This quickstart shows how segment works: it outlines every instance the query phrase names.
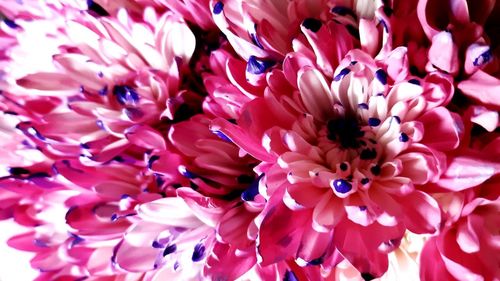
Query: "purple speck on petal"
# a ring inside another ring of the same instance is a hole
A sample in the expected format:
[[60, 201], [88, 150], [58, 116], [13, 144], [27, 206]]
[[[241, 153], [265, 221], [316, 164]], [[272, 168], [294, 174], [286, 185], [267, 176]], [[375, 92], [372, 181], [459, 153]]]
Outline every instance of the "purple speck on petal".
[[263, 173], [253, 181], [245, 191], [243, 191], [241, 195], [241, 199], [245, 201], [253, 201], [255, 198], [259, 193], [259, 184], [260, 180], [264, 175], [264, 173]]
[[409, 83], [416, 85], [420, 85], [420, 81], [416, 79], [412, 79], [408, 80], [408, 84]]
[[101, 89], [98, 91], [98, 94], [101, 96], [106, 96], [108, 92], [108, 87], [107, 85], [105, 86]]
[[18, 25], [12, 20], [6, 18], [6, 19], [3, 20], [6, 25], [11, 28], [14, 29], [19, 27], [19, 25]]
[[177, 249], [177, 248], [176, 244], [172, 244], [166, 247], [165, 248], [163, 252], [163, 256], [166, 256], [170, 254], [175, 252]]
[[481, 66], [491, 61], [492, 57], [491, 51], [489, 50], [486, 51], [481, 54], [481, 55], [474, 59], [473, 64], [475, 66]]
[[215, 14], [219, 14], [223, 11], [224, 5], [221, 1], [219, 1], [214, 5], [213, 9], [213, 13]]
[[401, 133], [399, 137], [399, 141], [402, 142], [407, 142], [409, 139], [408, 135], [405, 133]]
[[351, 16], [355, 19], [357, 19], [357, 16], [353, 10], [349, 8], [342, 6], [336, 6], [331, 9], [331, 12], [342, 16], [350, 15]]
[[349, 192], [352, 188], [352, 184], [347, 181], [343, 179], [338, 179], [333, 181], [333, 186], [337, 192], [341, 193], [345, 193]]
[[387, 83], [387, 74], [384, 70], [380, 69], [378, 69], [375, 73], [375, 77], [384, 85], [388, 84]]
[[249, 61], [248, 59], [246, 70], [248, 73], [255, 74], [260, 74], [264, 73], [267, 69], [271, 67], [273, 64], [272, 62], [259, 59], [254, 56], [250, 56]]
[[360, 211], [365, 211], [367, 208], [367, 206], [362, 205], [364, 206], [359, 206]]
[[283, 279], [283, 281], [298, 281], [298, 279], [294, 273], [292, 271], [288, 270], [285, 273], [285, 275]]
[[307, 29], [315, 33], [316, 32], [321, 28], [322, 24], [321, 20], [320, 20], [313, 18], [307, 18], [303, 21], [302, 25]]
[[368, 104], [364, 103], [360, 103], [359, 105], [358, 103], [358, 108], [367, 110], [368, 108], [369, 110]]
[[227, 142], [232, 142], [230, 138], [228, 138], [225, 134], [218, 130], [214, 130], [216, 131], [211, 131], [221, 139]]
[[160, 158], [158, 155], [153, 155], [153, 157], [152, 155], [148, 161], [148, 168], [151, 169], [152, 169], [152, 164]]
[[379, 124], [380, 126], [381, 120], [377, 118], [369, 118], [368, 121], [368, 125], [374, 127], [378, 126]]
[[205, 252], [205, 247], [203, 244], [199, 243], [195, 246], [192, 256], [192, 261], [196, 262], [200, 261], [204, 258]]
[[341, 70], [338, 75], [337, 74], [334, 78], [335, 81], [339, 81], [340, 80], [345, 76], [351, 72], [351, 70], [347, 68], [345, 68]]
[[361, 182], [360, 180], [361, 184], [363, 184], [364, 185], [368, 183], [369, 181], [369, 179], [367, 178], [363, 178], [362, 180], [361, 178]]
[[162, 244], [155, 240], [154, 242], [153, 240], [152, 247], [155, 248], [163, 248], [164, 246]]

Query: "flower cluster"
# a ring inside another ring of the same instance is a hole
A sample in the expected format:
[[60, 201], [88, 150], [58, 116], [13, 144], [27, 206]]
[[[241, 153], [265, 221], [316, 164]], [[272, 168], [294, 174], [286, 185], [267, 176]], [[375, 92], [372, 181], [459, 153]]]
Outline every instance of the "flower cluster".
[[40, 271], [36, 280], [116, 280], [287, 280], [468, 280], [500, 281], [500, 140], [499, 122], [500, 98], [500, 1], [380, 0], [9, 0], [0, 2], [0, 216], [12, 229], [20, 226], [28, 230], [7, 240], [10, 247], [33, 254], [29, 267]]

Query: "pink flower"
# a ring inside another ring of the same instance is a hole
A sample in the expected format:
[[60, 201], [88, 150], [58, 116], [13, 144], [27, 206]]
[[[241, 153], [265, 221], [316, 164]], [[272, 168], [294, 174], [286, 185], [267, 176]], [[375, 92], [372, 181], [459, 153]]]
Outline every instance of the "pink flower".
[[[334, 265], [335, 260], [329, 260], [335, 248], [362, 272], [376, 276], [383, 274], [387, 267], [386, 253], [397, 247], [405, 229], [418, 233], [433, 233], [440, 225], [440, 210], [435, 200], [420, 190], [421, 186], [437, 181], [445, 168], [445, 153], [459, 146], [460, 119], [443, 107], [449, 100], [450, 93], [440, 85], [447, 80], [434, 84], [432, 75], [423, 80], [407, 77], [405, 49], [399, 48], [390, 53], [386, 61], [375, 61], [359, 50], [351, 51], [341, 63], [332, 80], [328, 79], [300, 54], [292, 54], [284, 61], [284, 71], [276, 70], [272, 72], [269, 86], [264, 97], [255, 99], [246, 105], [236, 125], [220, 119], [213, 122], [212, 129], [220, 131], [247, 152], [263, 162], [257, 167], [267, 174], [263, 178], [266, 187], [259, 190], [268, 200], [259, 232], [259, 254], [264, 265], [295, 256], [306, 263]], [[272, 89], [291, 89], [287, 91], [276, 92]], [[285, 218], [294, 215], [293, 223]]]
[[444, 205], [449, 206], [450, 217], [445, 226], [439, 234], [428, 240], [423, 249], [421, 257], [421, 265], [420, 274], [421, 280], [433, 280], [437, 278], [451, 280], [496, 280], [500, 273], [498, 266], [500, 261], [498, 237], [498, 227], [500, 223], [498, 215], [500, 208], [497, 187], [499, 183], [497, 176], [477, 188], [478, 194], [471, 198], [469, 194], [462, 198], [458, 196]]

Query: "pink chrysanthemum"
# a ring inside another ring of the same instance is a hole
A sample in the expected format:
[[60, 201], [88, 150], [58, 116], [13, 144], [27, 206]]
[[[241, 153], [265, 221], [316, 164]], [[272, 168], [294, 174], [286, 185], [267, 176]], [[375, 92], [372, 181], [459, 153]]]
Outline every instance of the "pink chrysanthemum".
[[[269, 200], [259, 232], [259, 254], [264, 264], [295, 257], [308, 263], [320, 264], [328, 260], [335, 247], [363, 273], [379, 276], [387, 269], [386, 253], [397, 247], [405, 229], [418, 233], [433, 233], [440, 225], [440, 211], [435, 200], [420, 189], [428, 182], [436, 182], [446, 167], [445, 152], [458, 147], [461, 127], [460, 119], [443, 107], [449, 100], [450, 90], [434, 83], [434, 78], [443, 83], [442, 78], [430, 76], [425, 79], [411, 79], [405, 70], [405, 50], [401, 48], [393, 51], [385, 61], [375, 61], [361, 51], [351, 51], [337, 69], [329, 87], [328, 80], [300, 52], [290, 56], [284, 61], [284, 71], [274, 70], [269, 78], [269, 86], [264, 97], [255, 99], [247, 104], [236, 125], [220, 119], [214, 122], [212, 129], [219, 130], [243, 149], [262, 161], [258, 168], [267, 175], [262, 179], [266, 187], [259, 191]], [[293, 222], [284, 219], [293, 214]]]

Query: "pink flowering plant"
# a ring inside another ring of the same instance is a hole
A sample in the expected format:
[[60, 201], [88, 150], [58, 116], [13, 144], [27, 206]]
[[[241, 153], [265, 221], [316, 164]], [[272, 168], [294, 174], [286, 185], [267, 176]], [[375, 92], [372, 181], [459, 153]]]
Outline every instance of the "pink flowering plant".
[[13, 231], [4, 248], [29, 253], [29, 261], [18, 262], [23, 270], [32, 269], [35, 281], [282, 280], [286, 281], [347, 280], [500, 281], [500, 139], [499, 128], [500, 90], [500, 1], [430, 0], [59, 0], [5, 0], [0, 3], [0, 214], [1, 226]]

